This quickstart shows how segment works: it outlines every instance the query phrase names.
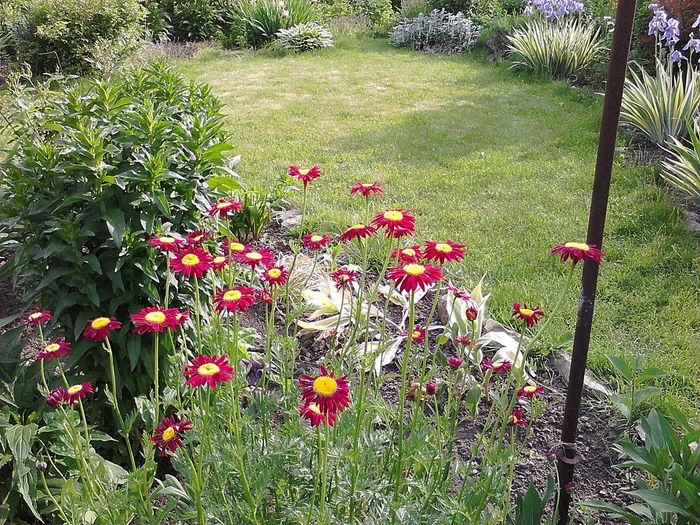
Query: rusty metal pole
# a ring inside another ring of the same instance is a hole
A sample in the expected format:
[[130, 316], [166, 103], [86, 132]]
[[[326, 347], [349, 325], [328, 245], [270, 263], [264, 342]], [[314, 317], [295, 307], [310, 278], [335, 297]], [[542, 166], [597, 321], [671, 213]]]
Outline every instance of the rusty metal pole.
[[[635, 11], [635, 0], [618, 0], [616, 19], [611, 48], [592, 194], [586, 243], [600, 247], [602, 246], [621, 105]], [[565, 487], [572, 482], [577, 455], [576, 448], [577, 429], [592, 325], [599, 268], [594, 262], [586, 259], [583, 269], [580, 298], [575, 331], [571, 366], [568, 384], [565, 410], [562, 423], [562, 441], [564, 448], [560, 451], [557, 465], [560, 483], [557, 507], [559, 515], [559, 525], [567, 525], [569, 521], [569, 510], [571, 498]]]

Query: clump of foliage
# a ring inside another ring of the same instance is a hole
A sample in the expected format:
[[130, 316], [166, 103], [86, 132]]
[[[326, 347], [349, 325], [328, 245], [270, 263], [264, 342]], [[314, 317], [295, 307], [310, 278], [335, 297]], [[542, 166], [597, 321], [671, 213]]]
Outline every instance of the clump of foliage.
[[218, 37], [227, 32], [234, 16], [236, 3], [232, 0], [165, 0], [154, 3], [149, 9], [149, 21], [156, 26], [154, 30], [161, 26], [166, 25], [170, 38], [180, 41], [194, 41]]
[[427, 15], [421, 14], [413, 20], [403, 20], [390, 31], [389, 40], [392, 45], [399, 47], [407, 47], [417, 50], [444, 53], [462, 53], [471, 48], [479, 35], [480, 29], [472, 20], [461, 13], [453, 14], [443, 10], [433, 10]]
[[[167, 228], [190, 228], [208, 199], [207, 181], [220, 175], [234, 183], [226, 154], [231, 148], [222, 129], [219, 102], [206, 86], [185, 83], [182, 78], [162, 65], [158, 65], [106, 81], [85, 80], [76, 84], [61, 84], [56, 92], [47, 87], [19, 88], [9, 116], [13, 134], [9, 152], [0, 166], [0, 248], [11, 256], [1, 270], [4, 276], [10, 274], [24, 292], [23, 306], [37, 303], [52, 310], [56, 321], [69, 334], [80, 334], [87, 319], [106, 311], [125, 317], [146, 302], [160, 300], [163, 286], [144, 238]], [[113, 338], [119, 380], [134, 397], [149, 387], [153, 371], [142, 358], [151, 351], [126, 329]], [[101, 356], [77, 345], [73, 358], [90, 377], [106, 379], [107, 369]]]
[[12, 19], [5, 21], [13, 30], [15, 37], [15, 50], [17, 59], [30, 65], [35, 74], [60, 70], [64, 72], [84, 72], [90, 69], [89, 59], [94, 45], [99, 42], [108, 42], [126, 56], [137, 46], [144, 34], [144, 22], [147, 12], [138, 0], [29, 0], [21, 4], [21, 8], [11, 11]]
[[669, 155], [661, 164], [661, 175], [667, 182], [687, 195], [696, 203], [700, 204], [700, 130], [696, 119], [694, 126], [688, 128], [689, 138], [688, 143], [673, 137], [666, 144], [665, 148]]
[[310, 23], [316, 21], [319, 15], [315, 5], [309, 0], [243, 0], [236, 4], [236, 11], [235, 15], [240, 21], [244, 29], [247, 43], [255, 47], [259, 47], [274, 39], [278, 31], [282, 29], [288, 29], [297, 25]]
[[279, 30], [276, 34], [277, 38], [276, 42], [277, 48], [298, 52], [333, 46], [333, 36], [329, 30], [315, 23], [302, 24], [286, 29]]
[[570, 18], [565, 20], [551, 21], [540, 19], [530, 20], [524, 27], [515, 29], [509, 40], [508, 50], [514, 67], [525, 68], [554, 78], [565, 79], [574, 77], [593, 64], [598, 55], [603, 49], [599, 29], [583, 20]]

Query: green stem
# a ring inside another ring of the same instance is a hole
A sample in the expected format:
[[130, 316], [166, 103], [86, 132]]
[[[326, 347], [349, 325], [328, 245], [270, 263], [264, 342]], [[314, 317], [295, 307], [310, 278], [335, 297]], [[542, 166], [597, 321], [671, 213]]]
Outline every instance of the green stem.
[[323, 460], [323, 471], [321, 479], [321, 500], [320, 498], [321, 507], [320, 511], [323, 523], [327, 522], [326, 495], [327, 489], [328, 467], [329, 441], [329, 424], [327, 415], [324, 419], [324, 437]]
[[159, 332], [155, 330], [154, 335], [154, 426], [158, 426], [159, 422], [159, 352]]
[[136, 465], [129, 434], [126, 428], [125, 423], [121, 414], [117, 394], [117, 387], [113, 354], [109, 338], [105, 338], [105, 349], [108, 354], [109, 360], [111, 379], [113, 406], [117, 419], [122, 431], [122, 434], [125, 440], [129, 455], [132, 471], [136, 472]]
[[540, 327], [533, 337], [528, 342], [528, 348], [532, 348], [534, 344], [546, 330], [559, 310], [562, 304], [564, 299], [567, 295], [572, 283], [575, 268], [575, 264], [571, 264], [565, 283], [554, 306], [547, 316], [544, 323]]
[[195, 282], [195, 302], [196, 316], [197, 332], [198, 352], [201, 356], [203, 347], [202, 340], [201, 308], [199, 288], [199, 282], [197, 277], [195, 274], [194, 278]]

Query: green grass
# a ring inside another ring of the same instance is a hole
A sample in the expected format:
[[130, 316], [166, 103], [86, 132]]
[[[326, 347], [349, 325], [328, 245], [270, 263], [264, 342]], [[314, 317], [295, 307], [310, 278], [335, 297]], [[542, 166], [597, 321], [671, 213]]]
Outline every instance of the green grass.
[[[243, 160], [239, 172], [250, 184], [269, 184], [292, 163], [321, 166], [325, 175], [311, 186], [310, 206], [321, 227], [337, 232], [357, 218], [361, 202], [350, 197], [346, 188], [355, 181], [380, 181], [387, 192], [379, 207], [402, 206], [418, 215], [419, 239], [452, 239], [469, 244], [469, 258], [454, 279], [471, 286], [485, 273], [487, 291], [492, 293], [491, 314], [508, 323], [512, 300], [552, 306], [562, 286], [564, 267], [547, 254], [559, 241], [584, 240], [595, 156], [601, 103], [596, 98], [559, 83], [533, 81], [473, 56], [445, 57], [393, 49], [386, 42], [364, 38], [346, 38], [333, 49], [295, 56], [207, 51], [177, 65], [188, 78], [210, 83], [224, 102], [231, 139]], [[700, 401], [700, 336], [698, 241], [682, 229], [682, 213], [655, 182], [652, 171], [615, 167], [606, 236], [590, 360], [591, 369], [604, 376], [612, 373], [605, 354], [646, 355], [646, 362], [672, 372], [662, 383], [668, 390], [667, 399], [682, 406]], [[573, 290], [554, 326], [550, 342], [573, 331], [577, 296]]]

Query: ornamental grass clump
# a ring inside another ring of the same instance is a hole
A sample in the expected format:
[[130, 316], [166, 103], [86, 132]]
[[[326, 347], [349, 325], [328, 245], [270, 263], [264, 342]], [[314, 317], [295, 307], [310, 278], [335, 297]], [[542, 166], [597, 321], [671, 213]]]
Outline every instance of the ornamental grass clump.
[[460, 12], [455, 14], [436, 9], [427, 14], [420, 13], [415, 19], [403, 20], [389, 31], [389, 42], [396, 47], [407, 47], [416, 50], [439, 53], [462, 53], [470, 49], [474, 44], [480, 33], [480, 27], [474, 23], [471, 19]]
[[687, 143], [673, 137], [666, 144], [665, 149], [669, 155], [661, 162], [661, 175], [666, 181], [689, 197], [696, 203], [700, 204], [700, 128], [696, 119], [694, 125], [688, 128], [689, 138]]

